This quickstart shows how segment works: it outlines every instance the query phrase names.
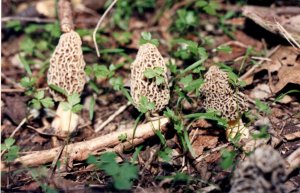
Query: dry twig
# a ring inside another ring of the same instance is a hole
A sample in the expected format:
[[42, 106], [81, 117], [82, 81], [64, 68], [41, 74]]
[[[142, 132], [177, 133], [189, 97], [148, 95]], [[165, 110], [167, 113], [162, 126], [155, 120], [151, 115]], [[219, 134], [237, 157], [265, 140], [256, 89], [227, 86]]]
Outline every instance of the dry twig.
[[[66, 145], [62, 153], [62, 156], [68, 156], [69, 160], [76, 161], [82, 161], [88, 158], [88, 155], [92, 154], [96, 154], [97, 152], [106, 148], [117, 146], [120, 142], [118, 138], [121, 135], [127, 135], [127, 141], [131, 141], [133, 132], [135, 128], [131, 128], [123, 131], [118, 131], [102, 136], [97, 137], [93, 139], [72, 144]], [[24, 167], [38, 166], [39, 165], [48, 163], [53, 161], [59, 152], [62, 147], [58, 147], [47, 150], [39, 151], [17, 158], [12, 164], [20, 164]], [[144, 124], [140, 125], [136, 128], [136, 132], [134, 137], [134, 141], [136, 141], [136, 145], [143, 142], [147, 139], [155, 135], [155, 130], [159, 130], [164, 133], [168, 128], [164, 126], [169, 122], [169, 118], [162, 118], [162, 119]], [[8, 170], [2, 163], [1, 167], [1, 171]]]
[[93, 35], [93, 39], [97, 54], [98, 57], [100, 57], [100, 54], [96, 40], [96, 35], [97, 31], [99, 28], [105, 17], [112, 8], [117, 2], [119, 0], [114, 0], [104, 13], [99, 20], [94, 30]]

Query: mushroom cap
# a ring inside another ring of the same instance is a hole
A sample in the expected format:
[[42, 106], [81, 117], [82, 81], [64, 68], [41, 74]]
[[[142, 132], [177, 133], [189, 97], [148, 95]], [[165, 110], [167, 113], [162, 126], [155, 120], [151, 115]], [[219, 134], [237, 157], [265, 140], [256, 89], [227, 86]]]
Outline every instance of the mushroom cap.
[[208, 71], [205, 75], [205, 82], [201, 88], [201, 92], [204, 97], [204, 102], [203, 104], [205, 109], [212, 109], [220, 112], [222, 116], [229, 120], [235, 120], [239, 118], [242, 113], [248, 110], [247, 97], [242, 93], [236, 90], [232, 89], [230, 85], [229, 80], [227, 73], [221, 70], [216, 66], [211, 66]]
[[284, 161], [278, 152], [271, 147], [266, 145], [258, 148], [243, 162], [242, 162], [235, 171], [231, 182], [232, 186], [230, 193], [251, 193], [249, 192], [258, 193], [284, 193], [284, 187], [283, 183], [285, 179]]
[[[140, 98], [143, 96], [147, 97], [148, 101], [155, 103], [155, 108], [150, 112], [153, 113], [160, 111], [168, 104], [170, 97], [170, 93], [168, 85], [167, 68], [163, 58], [155, 45], [148, 43], [141, 45], [139, 49], [135, 60], [131, 66], [131, 93], [133, 101], [133, 104], [138, 110], [140, 105]], [[162, 75], [164, 79], [164, 83], [157, 85], [154, 79], [147, 79], [144, 74], [145, 70], [150, 68], [153, 69], [156, 67], [160, 67], [165, 71]]]
[[[82, 43], [80, 37], [77, 32], [72, 31], [62, 34], [60, 38], [59, 42], [50, 60], [50, 66], [48, 72], [48, 85], [52, 84], [64, 89], [67, 93], [69, 95], [76, 93], [81, 94], [82, 91], [86, 82], [85, 74], [84, 70], [85, 64], [83, 57], [81, 46]], [[52, 89], [50, 89], [50, 93], [51, 93], [55, 101], [64, 101], [66, 97]]]

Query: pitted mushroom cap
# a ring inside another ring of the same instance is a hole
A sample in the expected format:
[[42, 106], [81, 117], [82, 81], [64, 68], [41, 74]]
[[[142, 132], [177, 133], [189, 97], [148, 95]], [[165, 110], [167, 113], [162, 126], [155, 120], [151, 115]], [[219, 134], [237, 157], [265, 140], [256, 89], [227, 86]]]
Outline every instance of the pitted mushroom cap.
[[245, 161], [241, 163], [235, 171], [231, 182], [232, 186], [230, 193], [284, 193], [284, 187], [283, 183], [285, 179], [284, 161], [283, 160], [279, 153], [270, 146], [264, 146], [255, 150], [255, 152], [251, 155]]
[[[152, 113], [160, 111], [168, 104], [170, 97], [170, 93], [168, 85], [167, 72], [167, 68], [163, 58], [155, 45], [148, 43], [141, 45], [139, 49], [135, 60], [131, 66], [131, 93], [133, 101], [133, 104], [138, 110], [140, 105], [140, 97], [145, 96], [151, 102], [155, 103], [155, 109], [151, 111]], [[156, 67], [161, 67], [165, 72], [161, 75], [164, 79], [164, 83], [157, 85], [154, 79], [147, 79], [144, 74], [145, 70], [149, 68], [153, 69]]]
[[[76, 93], [80, 94], [82, 91], [86, 82], [84, 69], [85, 65], [85, 60], [84, 62], [81, 46], [82, 43], [79, 35], [75, 31], [70, 31], [70, 32], [62, 34], [60, 38], [59, 42], [50, 60], [50, 66], [48, 72], [48, 85], [52, 84], [64, 89], [67, 93], [69, 95]], [[59, 93], [54, 90], [50, 89], [50, 91], [55, 101], [64, 101], [66, 97]]]
[[229, 80], [227, 73], [222, 71], [216, 66], [211, 66], [205, 76], [205, 82], [201, 90], [202, 94], [204, 97], [204, 102], [203, 104], [205, 109], [212, 109], [220, 112], [222, 116], [229, 120], [234, 120], [238, 119], [243, 112], [247, 111], [248, 107], [247, 101], [247, 97], [242, 93], [238, 91], [232, 89], [230, 85]]

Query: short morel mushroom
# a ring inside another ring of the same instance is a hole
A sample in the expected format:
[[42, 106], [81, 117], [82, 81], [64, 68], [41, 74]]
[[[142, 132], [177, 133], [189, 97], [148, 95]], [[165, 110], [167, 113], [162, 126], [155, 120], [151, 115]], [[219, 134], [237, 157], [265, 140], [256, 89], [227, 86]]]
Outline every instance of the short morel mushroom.
[[[151, 102], [155, 104], [155, 108], [151, 111], [151, 115], [158, 112], [165, 108], [169, 101], [170, 97], [170, 93], [168, 83], [167, 72], [167, 68], [163, 58], [158, 50], [156, 46], [150, 43], [145, 44], [141, 45], [139, 49], [135, 60], [131, 66], [131, 93], [133, 101], [133, 105], [138, 109], [140, 109], [140, 105], [141, 97], [144, 96]], [[162, 73], [161, 72], [160, 76], [163, 81], [159, 85], [154, 78], [147, 78], [145, 75], [145, 71], [150, 69], [161, 69]]]
[[[74, 31], [74, 27], [72, 19], [71, 5], [69, 1], [63, 0], [59, 0], [59, 13], [61, 24], [61, 30], [66, 33], [62, 34], [53, 54], [50, 60], [50, 66], [48, 72], [48, 85], [53, 85], [64, 90], [66, 93], [64, 94], [57, 92], [58, 91], [50, 87], [50, 91], [55, 101], [61, 102], [66, 101], [66, 97], [76, 93], [80, 95], [83, 89], [86, 82], [85, 71], [84, 73], [85, 64], [81, 47], [82, 42], [80, 37], [78, 33]], [[62, 103], [60, 103], [56, 112], [56, 117], [52, 123], [52, 127], [61, 134], [66, 134], [72, 132], [76, 128], [78, 120], [78, 116], [70, 110], [63, 109]]]
[[284, 182], [285, 178], [284, 161], [278, 152], [270, 146], [263, 146], [256, 149], [245, 161], [240, 163], [240, 164], [235, 171], [233, 177], [231, 181], [232, 187], [230, 193], [284, 193]]
[[[203, 106], [207, 110], [211, 109], [221, 113], [221, 116], [227, 119], [230, 127], [227, 131], [234, 135], [239, 131], [243, 130], [242, 122], [241, 122], [240, 118], [243, 113], [248, 110], [247, 97], [242, 93], [237, 90], [234, 90], [231, 86], [229, 82], [228, 74], [220, 69], [216, 66], [211, 66], [208, 71], [205, 75], [205, 83], [201, 89], [201, 93], [204, 98]], [[249, 134], [244, 132], [245, 136], [241, 136], [247, 138]], [[236, 127], [236, 125], [241, 125], [241, 127]]]

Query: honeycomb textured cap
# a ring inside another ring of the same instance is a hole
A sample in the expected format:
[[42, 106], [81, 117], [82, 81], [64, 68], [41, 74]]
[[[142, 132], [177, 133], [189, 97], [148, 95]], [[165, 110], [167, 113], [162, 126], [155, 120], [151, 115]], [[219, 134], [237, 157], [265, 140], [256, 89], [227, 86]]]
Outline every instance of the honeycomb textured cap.
[[245, 161], [241, 163], [235, 171], [231, 182], [232, 186], [230, 193], [284, 193], [284, 186], [283, 184], [286, 177], [284, 167], [284, 161], [279, 153], [270, 146], [263, 146], [256, 149], [254, 153], [248, 157]]
[[[50, 60], [50, 66], [48, 72], [48, 85], [52, 84], [64, 89], [67, 93], [69, 95], [76, 93], [81, 94], [84, 87], [85, 82], [86, 82], [84, 69], [85, 65], [85, 60], [84, 62], [81, 46], [82, 43], [79, 35], [75, 31], [70, 31], [70, 32], [62, 34], [60, 38], [59, 42]], [[52, 89], [49, 90], [55, 101], [64, 101], [66, 97]]]
[[242, 93], [233, 89], [230, 85], [229, 80], [227, 73], [221, 70], [216, 66], [211, 66], [208, 71], [205, 75], [205, 82], [201, 90], [203, 97], [204, 95], [204, 100], [203, 104], [205, 109], [212, 109], [220, 112], [222, 116], [229, 120], [235, 120], [239, 118], [242, 113], [248, 110], [247, 97]]
[[[152, 110], [151, 113], [159, 112], [168, 104], [170, 97], [170, 93], [168, 85], [167, 68], [163, 58], [155, 45], [148, 43], [141, 45], [139, 49], [135, 60], [131, 66], [131, 93], [133, 101], [133, 104], [138, 110], [140, 105], [140, 97], [145, 96], [151, 102], [155, 103], [155, 109]], [[156, 67], [160, 67], [165, 71], [162, 75], [164, 79], [164, 83], [157, 85], [154, 79], [147, 79], [144, 74], [145, 70], [151, 68], [149, 69], [153, 69]]]

